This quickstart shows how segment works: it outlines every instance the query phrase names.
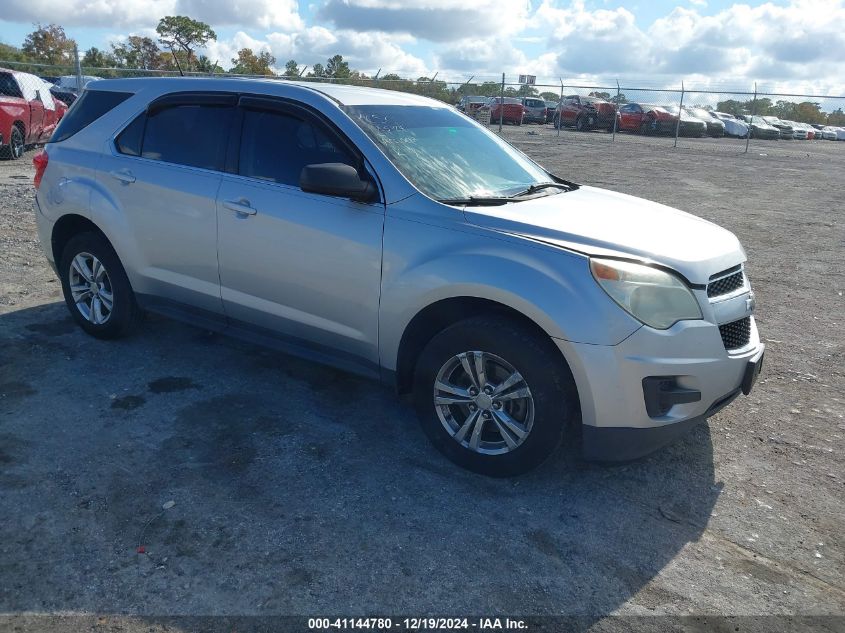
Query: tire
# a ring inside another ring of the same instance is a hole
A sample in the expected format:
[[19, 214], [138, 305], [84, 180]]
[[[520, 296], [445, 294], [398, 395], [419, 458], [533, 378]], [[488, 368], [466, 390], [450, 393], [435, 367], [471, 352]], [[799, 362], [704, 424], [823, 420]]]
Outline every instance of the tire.
[[17, 125], [13, 125], [11, 130], [9, 143], [2, 151], [4, 157], [10, 160], [19, 160], [23, 156], [25, 149], [23, 134]]
[[559, 115], [558, 117], [557, 115], [553, 117], [553, 123], [554, 129], [559, 129], [561, 128]]
[[[423, 431], [438, 450], [459, 466], [488, 476], [504, 477], [522, 474], [539, 466], [557, 449], [566, 430], [578, 415], [577, 391], [570, 370], [549, 338], [532, 330], [512, 318], [492, 315], [469, 318], [447, 327], [430, 341], [418, 359], [414, 376], [414, 401]], [[487, 380], [478, 380], [478, 371], [467, 374], [459, 355], [465, 355], [470, 367], [475, 368], [475, 357], [483, 353], [482, 364]], [[451, 393], [461, 404], [435, 404], [435, 396], [449, 398]], [[497, 401], [496, 392], [509, 376], [516, 382], [502, 390], [503, 402]], [[457, 385], [463, 389], [462, 394], [440, 388], [435, 394], [435, 384]], [[505, 438], [502, 428], [517, 428], [522, 435], [508, 433], [510, 443]], [[504, 427], [502, 421], [517, 422], [517, 426]], [[470, 400], [473, 388], [477, 388], [475, 399]]]
[[[72, 237], [64, 248], [58, 268], [66, 305], [75, 321], [87, 333], [100, 339], [114, 339], [122, 337], [129, 333], [141, 317], [128, 277], [114, 249], [102, 235], [92, 232], [85, 232]], [[95, 296], [88, 290], [75, 294], [70, 288], [90, 285], [90, 278], [95, 277], [98, 288]], [[81, 295], [84, 299], [77, 305], [77, 300]], [[93, 263], [95, 259], [100, 264], [99, 268]], [[111, 309], [107, 299], [111, 296]], [[84, 265], [80, 265], [78, 256]]]
[[576, 118], [575, 125], [575, 129], [580, 132], [586, 131], [585, 130], [584, 116], [578, 116], [580, 117]]

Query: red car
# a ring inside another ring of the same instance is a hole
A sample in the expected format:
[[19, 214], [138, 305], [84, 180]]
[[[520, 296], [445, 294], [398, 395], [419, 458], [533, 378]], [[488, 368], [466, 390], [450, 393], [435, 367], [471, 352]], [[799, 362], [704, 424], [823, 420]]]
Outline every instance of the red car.
[[619, 108], [617, 116], [617, 130], [636, 132], [643, 134], [674, 133], [678, 117], [662, 107], [648, 104], [632, 103], [626, 103]]
[[525, 109], [520, 99], [507, 97], [504, 98], [504, 106], [502, 106], [502, 97], [490, 97], [487, 102], [483, 107], [489, 109], [491, 113], [491, 124], [497, 124], [500, 120], [504, 123], [510, 123], [518, 125], [522, 125]]
[[556, 128], [563, 126], [572, 126], [581, 131], [591, 129], [601, 128], [612, 131], [616, 114], [616, 106], [612, 103], [596, 97], [586, 97], [575, 95], [571, 95], [563, 98], [556, 110], [553, 121]]
[[47, 142], [67, 109], [65, 104], [52, 96], [49, 84], [36, 76], [0, 68], [0, 154], [13, 160], [21, 158], [27, 145]]

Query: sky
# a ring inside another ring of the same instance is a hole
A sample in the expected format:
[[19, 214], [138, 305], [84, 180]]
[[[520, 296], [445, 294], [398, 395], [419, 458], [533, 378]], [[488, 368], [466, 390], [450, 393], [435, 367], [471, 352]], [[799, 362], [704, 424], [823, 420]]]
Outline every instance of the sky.
[[722, 0], [509, 0], [496, 4], [459, 0], [101, 0], [1, 0], [0, 5], [0, 41], [19, 46], [35, 22], [61, 24], [83, 50], [91, 46], [108, 49], [108, 44], [132, 34], [156, 36], [154, 30], [160, 16], [176, 14], [188, 15], [211, 24], [219, 38], [203, 52], [226, 69], [239, 48], [271, 51], [281, 68], [289, 58], [312, 66], [339, 52], [354, 68], [370, 74], [396, 73], [404, 77], [434, 76], [450, 81], [500, 79], [503, 71], [511, 82], [520, 74], [534, 74], [541, 83], [614, 85], [616, 81], [648, 87], [676, 87], [683, 80], [688, 87], [750, 90], [756, 80], [763, 90], [809, 94], [845, 94], [845, 0], [778, 0], [738, 3]]

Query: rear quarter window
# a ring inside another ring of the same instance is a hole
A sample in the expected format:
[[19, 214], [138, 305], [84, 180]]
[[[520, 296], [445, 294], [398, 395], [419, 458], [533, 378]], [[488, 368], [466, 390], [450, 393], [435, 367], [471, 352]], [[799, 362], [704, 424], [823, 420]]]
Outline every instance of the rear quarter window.
[[61, 120], [51, 139], [53, 143], [64, 141], [80, 131], [132, 96], [132, 93], [97, 90], [86, 90], [73, 104]]
[[3, 72], [4, 73], [0, 73], [0, 96], [22, 98], [23, 96], [17, 82], [11, 74]]

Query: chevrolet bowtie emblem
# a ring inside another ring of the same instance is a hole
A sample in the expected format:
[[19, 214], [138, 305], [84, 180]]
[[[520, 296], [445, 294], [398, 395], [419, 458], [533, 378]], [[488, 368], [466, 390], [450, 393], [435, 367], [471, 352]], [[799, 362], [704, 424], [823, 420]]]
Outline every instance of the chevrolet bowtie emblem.
[[756, 305], [756, 301], [755, 296], [752, 291], [746, 299], [746, 309], [749, 313], [753, 312]]

